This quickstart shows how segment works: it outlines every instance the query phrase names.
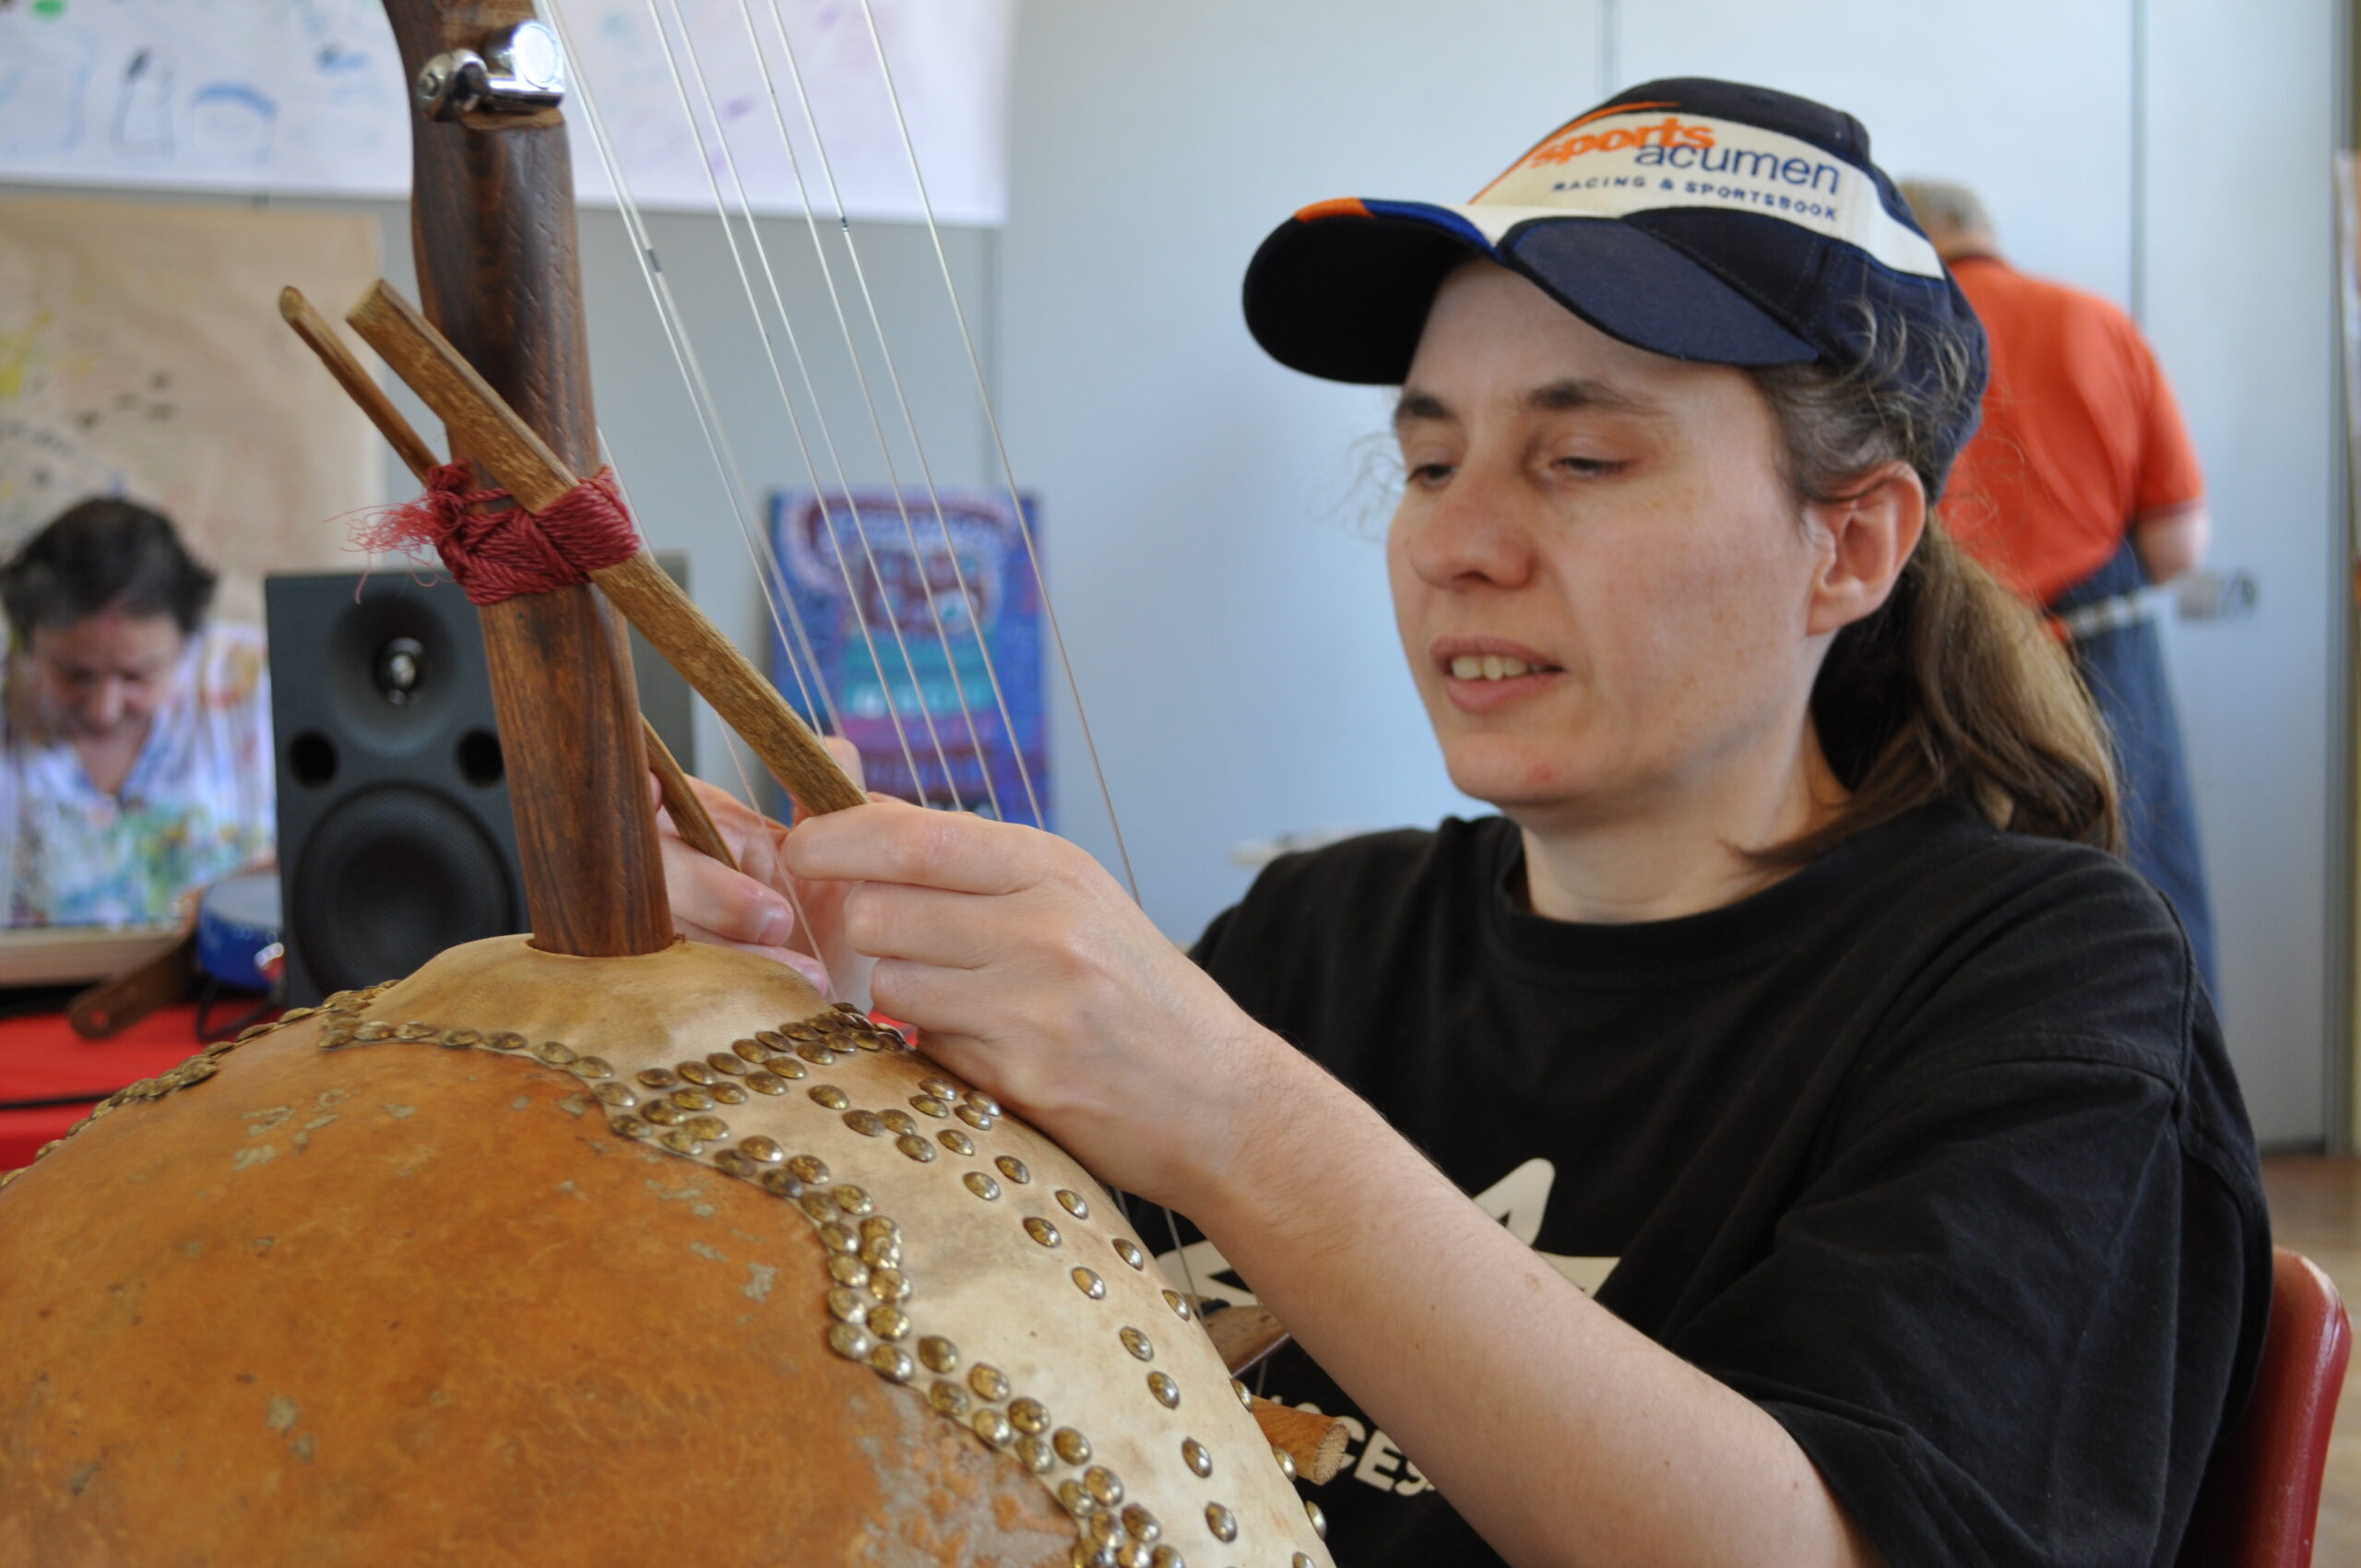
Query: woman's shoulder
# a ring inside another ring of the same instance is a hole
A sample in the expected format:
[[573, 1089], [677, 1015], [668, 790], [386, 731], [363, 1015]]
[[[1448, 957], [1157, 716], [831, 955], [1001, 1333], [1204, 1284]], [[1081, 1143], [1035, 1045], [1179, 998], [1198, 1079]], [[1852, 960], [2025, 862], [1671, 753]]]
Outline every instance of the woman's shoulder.
[[267, 706], [268, 661], [264, 636], [260, 628], [239, 623], [216, 622], [206, 624], [194, 638], [190, 653], [193, 668], [195, 698], [202, 709], [219, 713]]

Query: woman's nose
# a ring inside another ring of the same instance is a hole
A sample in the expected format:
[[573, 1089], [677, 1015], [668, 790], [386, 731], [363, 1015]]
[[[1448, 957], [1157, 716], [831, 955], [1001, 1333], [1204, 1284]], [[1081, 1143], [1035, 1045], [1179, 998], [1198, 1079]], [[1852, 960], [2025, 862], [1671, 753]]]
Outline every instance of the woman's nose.
[[1520, 512], [1519, 486], [1464, 467], [1416, 520], [1407, 542], [1410, 564], [1421, 579], [1436, 588], [1453, 588], [1480, 584], [1501, 588], [1520, 588], [1531, 579], [1534, 568], [1533, 540]]

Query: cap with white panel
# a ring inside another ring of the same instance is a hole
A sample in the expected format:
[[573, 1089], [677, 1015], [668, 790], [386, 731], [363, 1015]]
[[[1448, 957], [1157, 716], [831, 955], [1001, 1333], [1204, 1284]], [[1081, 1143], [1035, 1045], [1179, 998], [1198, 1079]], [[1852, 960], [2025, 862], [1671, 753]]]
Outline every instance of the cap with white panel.
[[[1526, 277], [1579, 316], [1617, 339], [1672, 358], [1737, 365], [1857, 362], [1876, 336], [1904, 344], [1904, 379], [1936, 374], [1931, 356], [1971, 342], [1979, 388], [1986, 357], [1980, 327], [1887, 176], [1870, 161], [1869, 132], [1851, 115], [1787, 93], [1710, 78], [1677, 78], [1642, 84], [1551, 131], [1464, 205], [1347, 197], [1306, 207], [1272, 232], [1245, 277], [1246, 320], [1256, 339], [1280, 362], [1323, 378], [1377, 385], [1402, 381], [1442, 278], [1472, 255], [1487, 257]], [[1957, 432], [1953, 450], [1973, 432], [1972, 418]], [[1926, 349], [1928, 363], [1912, 362], [1913, 345]]]

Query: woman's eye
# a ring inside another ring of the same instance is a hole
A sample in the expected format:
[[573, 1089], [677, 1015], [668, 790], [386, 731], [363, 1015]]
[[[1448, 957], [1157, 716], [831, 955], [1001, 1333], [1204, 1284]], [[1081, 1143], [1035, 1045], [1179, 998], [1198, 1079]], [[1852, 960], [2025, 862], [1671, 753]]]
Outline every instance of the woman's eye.
[[1413, 483], [1434, 484], [1447, 480], [1454, 470], [1454, 465], [1442, 462], [1426, 462], [1410, 466], [1406, 475]]
[[1584, 457], [1568, 457], [1558, 459], [1557, 467], [1582, 476], [1593, 477], [1609, 475], [1621, 469], [1625, 465], [1623, 461]]

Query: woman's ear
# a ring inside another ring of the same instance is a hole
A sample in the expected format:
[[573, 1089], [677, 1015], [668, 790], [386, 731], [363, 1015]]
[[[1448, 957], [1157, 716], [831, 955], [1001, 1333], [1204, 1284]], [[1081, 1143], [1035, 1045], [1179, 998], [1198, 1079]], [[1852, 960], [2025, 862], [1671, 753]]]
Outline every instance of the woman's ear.
[[1807, 519], [1828, 540], [1811, 587], [1807, 629], [1811, 636], [1831, 634], [1874, 612], [1885, 602], [1924, 531], [1928, 510], [1924, 487], [1916, 470], [1901, 461], [1890, 461], [1875, 469], [1842, 501], [1808, 504]]

